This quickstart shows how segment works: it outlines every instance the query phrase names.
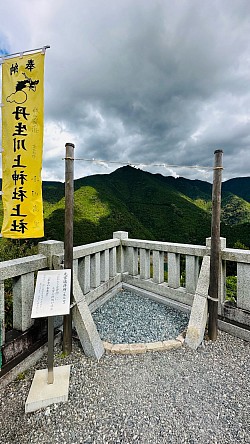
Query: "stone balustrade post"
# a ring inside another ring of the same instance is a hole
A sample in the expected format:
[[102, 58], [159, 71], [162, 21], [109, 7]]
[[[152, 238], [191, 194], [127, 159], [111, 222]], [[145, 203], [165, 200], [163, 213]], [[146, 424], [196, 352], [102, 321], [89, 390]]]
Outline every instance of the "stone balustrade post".
[[242, 263], [238, 262], [237, 265], [237, 307], [243, 310], [250, 311], [250, 299], [249, 295], [250, 281], [250, 264], [248, 263]]
[[164, 282], [164, 252], [155, 250], [153, 252], [153, 280], [154, 282], [159, 284]]
[[168, 281], [169, 287], [174, 288], [179, 288], [180, 286], [180, 254], [176, 253], [168, 253]]
[[128, 257], [127, 258], [128, 263], [127, 265], [129, 274], [133, 276], [134, 276], [138, 275], [138, 248], [136, 247], [128, 247], [127, 250]]
[[87, 294], [90, 290], [90, 256], [88, 255], [78, 260], [78, 278], [81, 289], [83, 293], [83, 294]]
[[47, 241], [39, 242], [38, 246], [38, 250], [40, 254], [42, 254], [47, 257], [48, 263], [48, 267], [49, 269], [53, 269], [53, 255], [63, 255], [64, 253], [64, 243], [61, 241], [49, 240]]
[[23, 332], [27, 330], [34, 324], [34, 320], [31, 318], [31, 314], [33, 302], [34, 294], [34, 271], [17, 277], [13, 278], [13, 283], [12, 287], [13, 291], [13, 328]]
[[186, 255], [186, 270], [185, 283], [186, 291], [192, 294], [195, 294], [199, 273], [199, 257], [196, 256]]
[[105, 282], [109, 280], [109, 250], [107, 249], [101, 252], [101, 262], [100, 267], [101, 267], [100, 271], [101, 275], [101, 282]]
[[109, 254], [110, 257], [109, 262], [109, 276], [112, 277], [116, 276], [117, 270], [117, 260], [116, 251], [116, 247], [112, 248], [111, 247]]
[[[124, 247], [122, 246], [122, 242], [121, 242], [120, 242], [120, 246], [117, 247], [117, 272], [120, 273], [127, 271], [126, 268], [125, 260]], [[120, 241], [121, 241], [124, 239], [128, 239], [128, 232], [122, 231], [117, 231], [113, 233], [113, 239], [120, 239]]]
[[78, 278], [78, 259], [74, 259], [76, 260], [73, 260], [73, 276], [77, 276]]
[[142, 249], [141, 247], [140, 252], [140, 278], [143, 279], [149, 279], [150, 277], [150, 250]]
[[100, 252], [98, 252], [90, 256], [90, 283], [91, 287], [95, 288], [99, 286], [101, 281], [100, 272]]

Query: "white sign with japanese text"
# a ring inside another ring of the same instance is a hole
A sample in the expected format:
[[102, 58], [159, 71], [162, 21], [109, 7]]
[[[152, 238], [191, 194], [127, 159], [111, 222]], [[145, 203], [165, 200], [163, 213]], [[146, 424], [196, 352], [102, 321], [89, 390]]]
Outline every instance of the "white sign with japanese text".
[[39, 271], [37, 275], [37, 279], [32, 309], [31, 318], [37, 318], [69, 314], [70, 310], [70, 295], [71, 273], [71, 269], [65, 269], [63, 270], [55, 270]]

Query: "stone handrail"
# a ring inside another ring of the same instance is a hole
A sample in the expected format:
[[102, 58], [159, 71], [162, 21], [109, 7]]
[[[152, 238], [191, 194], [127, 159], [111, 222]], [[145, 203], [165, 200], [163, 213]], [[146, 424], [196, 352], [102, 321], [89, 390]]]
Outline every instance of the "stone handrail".
[[105, 250], [109, 249], [114, 248], [120, 245], [120, 243], [119, 239], [109, 239], [111, 240], [107, 240], [94, 243], [81, 246], [74, 247], [73, 250], [73, 258], [74, 260], [93, 254], [99, 253]]
[[165, 242], [153, 241], [134, 239], [123, 239], [121, 242], [123, 246], [130, 247], [135, 247], [154, 251], [158, 251], [188, 255], [198, 256], [202, 257], [207, 254], [208, 248], [205, 246], [186, 244], [175, 243]]
[[250, 250], [234, 249], [224, 248], [221, 253], [222, 260], [233, 261], [237, 262], [242, 263], [250, 264]]
[[43, 269], [47, 267], [47, 257], [41, 254], [37, 254], [39, 255], [34, 255], [0, 262], [0, 277], [1, 281], [5, 280], [5, 279], [17, 277], [25, 274]]

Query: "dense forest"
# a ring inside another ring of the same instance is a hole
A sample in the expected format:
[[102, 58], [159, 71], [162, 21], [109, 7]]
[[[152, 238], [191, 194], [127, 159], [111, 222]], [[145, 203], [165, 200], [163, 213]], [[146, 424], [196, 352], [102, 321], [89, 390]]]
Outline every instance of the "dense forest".
[[[127, 166], [119, 169], [110, 174], [90, 176], [76, 180], [74, 186], [74, 245], [79, 245], [111, 238], [114, 231], [121, 230], [128, 231], [130, 238], [134, 238], [204, 245], [211, 232], [212, 185], [207, 182], [182, 178], [165, 177], [159, 174], [153, 174]], [[227, 247], [250, 248], [250, 177], [232, 179], [223, 183], [222, 192], [221, 235], [227, 238]], [[43, 182], [43, 196], [45, 231], [45, 237], [41, 239], [13, 240], [0, 238], [0, 261], [6, 260], [37, 253], [37, 245], [38, 241], [51, 239], [64, 241], [64, 184], [60, 182]], [[5, 316], [7, 329], [12, 327], [12, 300], [11, 283], [8, 279], [5, 283]], [[236, 270], [229, 267], [227, 281], [227, 297], [231, 302], [236, 300], [237, 279], [235, 275]], [[0, 202], [0, 224], [2, 224], [3, 213], [2, 202]]]
[[[212, 201], [211, 203], [212, 185], [204, 181], [181, 178], [166, 177], [159, 174], [152, 174], [126, 165], [110, 174], [95, 175], [75, 180], [74, 205], [74, 245], [79, 245], [106, 239], [112, 237], [113, 231], [121, 230], [128, 231], [129, 237], [153, 240], [198, 244], [205, 244], [206, 237], [210, 237]], [[231, 247], [243, 244], [249, 248], [250, 244], [250, 177], [232, 179], [223, 183], [222, 192], [221, 235], [227, 238], [227, 245]], [[64, 240], [64, 184], [60, 182], [43, 182], [44, 217], [45, 225], [45, 237], [39, 240], [51, 239]], [[31, 240], [24, 242], [16, 242], [19, 246], [26, 244], [29, 251], [38, 240]], [[3, 212], [1, 202], [0, 209], [0, 223], [2, 222]]]

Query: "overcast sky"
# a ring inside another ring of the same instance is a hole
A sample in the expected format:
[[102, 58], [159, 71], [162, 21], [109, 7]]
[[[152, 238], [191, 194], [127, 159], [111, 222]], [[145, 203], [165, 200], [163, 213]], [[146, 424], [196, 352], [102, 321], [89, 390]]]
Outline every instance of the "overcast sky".
[[[166, 164], [213, 166], [214, 149], [223, 149], [224, 180], [233, 177], [250, 176], [250, 0], [27, 0], [0, 1], [0, 52], [9, 53], [50, 45], [46, 53], [45, 66], [45, 114], [43, 180], [64, 180], [64, 166], [65, 142], [75, 143], [75, 157], [147, 164], [161, 163]], [[152, 167], [143, 169], [168, 175], [179, 175], [194, 179], [211, 180], [212, 173], [195, 169]], [[120, 165], [108, 164], [102, 165], [80, 161], [75, 161], [75, 177], [98, 173], [109, 173]]]

